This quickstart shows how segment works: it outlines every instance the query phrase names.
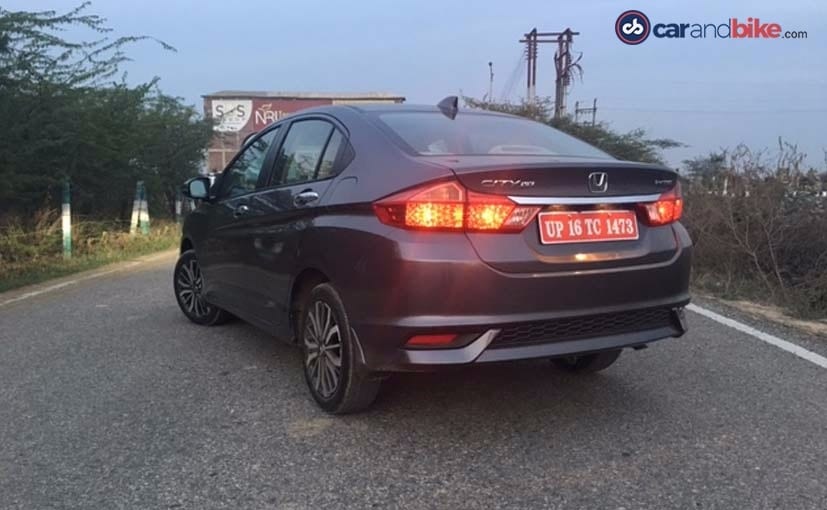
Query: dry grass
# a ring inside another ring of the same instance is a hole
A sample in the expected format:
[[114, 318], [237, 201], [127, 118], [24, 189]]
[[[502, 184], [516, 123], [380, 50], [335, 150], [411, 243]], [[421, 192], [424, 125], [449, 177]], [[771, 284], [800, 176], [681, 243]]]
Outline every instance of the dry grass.
[[743, 148], [734, 154], [718, 160], [719, 167], [702, 178], [691, 179], [686, 186], [686, 207], [683, 221], [689, 230], [695, 243], [693, 262], [693, 283], [695, 288], [732, 301], [745, 300], [786, 310], [790, 315], [804, 319], [823, 319], [827, 316], [827, 198], [821, 195], [821, 181], [813, 171], [804, 173], [795, 165], [788, 167], [785, 162], [794, 157], [794, 151], [783, 152], [776, 167]]
[[149, 235], [129, 235], [128, 225], [121, 222], [93, 221], [73, 221], [73, 257], [64, 261], [62, 254], [62, 241], [59, 212], [55, 211], [41, 211], [27, 221], [19, 218], [6, 218], [0, 229], [0, 292], [88, 269], [109, 263], [175, 247], [180, 241], [180, 226], [171, 222], [154, 222]]

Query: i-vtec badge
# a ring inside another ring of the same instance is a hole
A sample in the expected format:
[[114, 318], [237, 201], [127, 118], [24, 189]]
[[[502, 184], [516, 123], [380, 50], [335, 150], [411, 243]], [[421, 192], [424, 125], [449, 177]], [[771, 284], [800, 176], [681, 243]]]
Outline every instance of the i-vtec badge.
[[531, 187], [535, 186], [535, 181], [524, 180], [518, 179], [485, 179], [481, 181], [481, 185], [485, 187], [497, 187], [520, 188], [524, 188]]

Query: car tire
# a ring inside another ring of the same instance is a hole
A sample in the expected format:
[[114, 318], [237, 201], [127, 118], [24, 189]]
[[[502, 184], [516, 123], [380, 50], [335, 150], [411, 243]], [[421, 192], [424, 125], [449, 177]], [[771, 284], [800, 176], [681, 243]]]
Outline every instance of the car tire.
[[303, 373], [311, 395], [321, 408], [330, 414], [347, 414], [364, 410], [372, 404], [378, 393], [382, 381], [367, 371], [362, 362], [359, 349], [341, 298], [332, 285], [324, 283], [313, 288], [302, 309], [299, 324], [299, 341], [302, 348]]
[[554, 366], [565, 371], [575, 373], [594, 373], [605, 369], [612, 365], [620, 356], [622, 350], [613, 350], [577, 356], [573, 356], [558, 358], [553, 358], [551, 361]]
[[173, 279], [176, 300], [184, 315], [191, 321], [199, 325], [212, 326], [222, 324], [234, 317], [227, 312], [207, 302], [203, 294], [203, 279], [195, 252], [193, 249], [182, 252], [175, 266]]

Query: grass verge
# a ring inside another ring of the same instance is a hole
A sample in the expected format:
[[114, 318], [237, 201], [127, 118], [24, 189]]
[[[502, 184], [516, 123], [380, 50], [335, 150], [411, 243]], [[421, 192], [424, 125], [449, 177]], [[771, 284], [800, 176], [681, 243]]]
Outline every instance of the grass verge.
[[[53, 246], [59, 245], [59, 238], [43, 243], [43, 249], [33, 249], [33, 245], [29, 243], [15, 251], [10, 243], [0, 239], [0, 248], [3, 248], [0, 259], [0, 292], [6, 291], [87, 270], [101, 266], [176, 247], [180, 241], [180, 228], [176, 223], [154, 223], [151, 232], [146, 235], [139, 234], [131, 235], [127, 233], [107, 230], [88, 229], [86, 235], [81, 235], [74, 244], [77, 248], [72, 258], [64, 260], [58, 249]], [[94, 235], [89, 234], [92, 230], [96, 230]]]

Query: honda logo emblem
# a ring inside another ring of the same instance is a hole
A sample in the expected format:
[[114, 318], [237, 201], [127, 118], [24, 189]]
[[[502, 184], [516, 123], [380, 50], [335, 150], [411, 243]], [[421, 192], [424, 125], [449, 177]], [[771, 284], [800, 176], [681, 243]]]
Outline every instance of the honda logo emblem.
[[605, 193], [608, 188], [608, 178], [606, 172], [593, 172], [588, 175], [588, 187], [590, 192], [595, 193]]

